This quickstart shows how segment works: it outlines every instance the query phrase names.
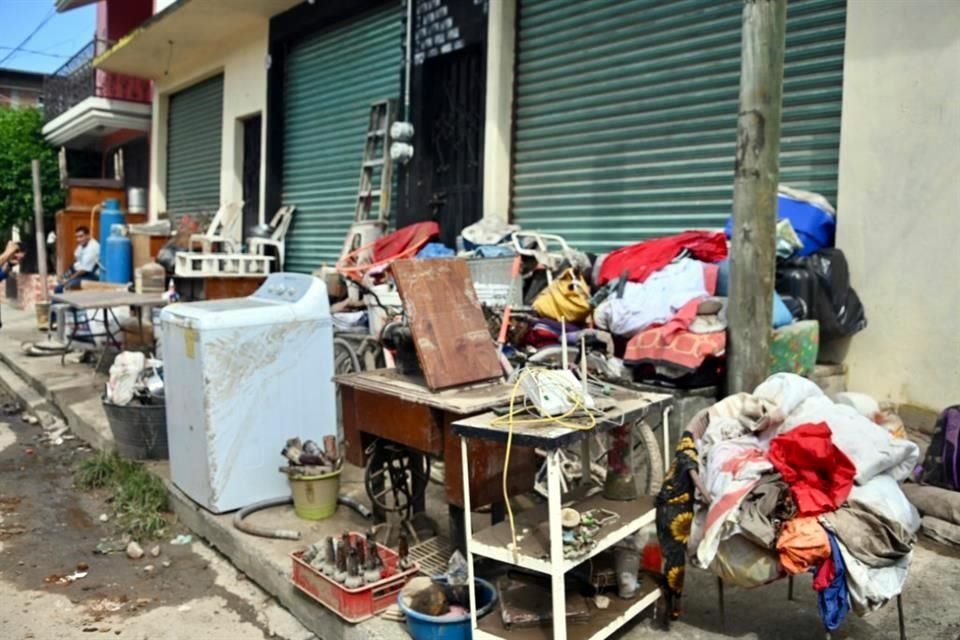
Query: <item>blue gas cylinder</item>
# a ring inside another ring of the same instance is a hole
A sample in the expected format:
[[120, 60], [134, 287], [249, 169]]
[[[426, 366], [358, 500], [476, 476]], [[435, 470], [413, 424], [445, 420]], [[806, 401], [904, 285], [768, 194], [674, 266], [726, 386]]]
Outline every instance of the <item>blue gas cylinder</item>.
[[121, 225], [125, 224], [125, 214], [120, 208], [118, 199], [111, 198], [104, 201], [101, 207], [99, 227], [99, 241], [101, 248], [101, 252], [105, 250], [108, 238], [110, 237], [113, 225]]
[[118, 224], [112, 226], [110, 236], [106, 239], [103, 264], [104, 271], [101, 275], [101, 281], [122, 284], [132, 282], [132, 244], [130, 240], [124, 233], [124, 226]]

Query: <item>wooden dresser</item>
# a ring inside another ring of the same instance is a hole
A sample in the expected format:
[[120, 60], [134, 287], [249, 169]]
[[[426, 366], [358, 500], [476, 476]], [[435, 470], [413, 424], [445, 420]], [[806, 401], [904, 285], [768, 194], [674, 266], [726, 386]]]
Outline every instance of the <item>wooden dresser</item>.
[[[91, 213], [93, 208], [109, 198], [119, 199], [121, 209], [126, 210], [126, 193], [121, 183], [115, 180], [95, 179], [69, 179], [67, 185], [67, 200], [65, 208], [57, 213], [55, 218], [57, 241], [56, 253], [57, 261], [57, 272], [61, 274], [72, 265], [76, 247], [75, 232], [79, 226], [89, 226], [94, 238], [99, 238], [99, 215], [94, 215], [91, 226]], [[146, 213], [132, 214], [127, 212], [126, 219], [127, 224], [144, 223], [148, 217]]]

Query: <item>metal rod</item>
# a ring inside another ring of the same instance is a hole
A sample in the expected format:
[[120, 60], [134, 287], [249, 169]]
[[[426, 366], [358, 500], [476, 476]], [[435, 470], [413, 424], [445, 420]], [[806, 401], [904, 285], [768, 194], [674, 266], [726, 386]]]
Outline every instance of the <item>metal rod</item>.
[[897, 604], [900, 640], [906, 640], [905, 627], [901, 595], [899, 593], [897, 596]]
[[40, 161], [34, 158], [31, 162], [33, 189], [35, 234], [37, 249], [37, 264], [43, 302], [49, 302], [49, 295], [47, 283], [47, 262], [46, 243], [44, 230], [42, 197], [40, 175]]
[[461, 438], [462, 487], [464, 519], [464, 529], [466, 544], [466, 559], [468, 571], [468, 587], [470, 610], [471, 630], [477, 629], [476, 586], [474, 576], [474, 559], [471, 551], [472, 543], [472, 530], [470, 484], [468, 450], [467, 438]]
[[407, 6], [406, 35], [406, 49], [404, 99], [404, 120], [409, 122], [410, 118], [410, 105], [411, 83], [413, 56], [412, 45], [414, 0], [406, 0]]
[[723, 579], [718, 577], [717, 579], [718, 589], [718, 598], [720, 614], [721, 629], [725, 631], [726, 622], [725, 617], [724, 592], [724, 586]]

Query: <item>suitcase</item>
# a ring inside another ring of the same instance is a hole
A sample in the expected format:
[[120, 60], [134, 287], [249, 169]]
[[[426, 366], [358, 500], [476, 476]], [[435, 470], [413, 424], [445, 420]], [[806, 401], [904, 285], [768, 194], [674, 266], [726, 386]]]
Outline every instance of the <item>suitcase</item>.
[[[779, 265], [776, 274], [775, 289], [783, 298], [786, 304], [787, 298], [792, 299], [788, 306], [794, 314], [796, 319], [801, 320], [816, 319], [814, 315], [819, 291], [819, 281], [814, 272], [806, 266], [795, 266]], [[803, 315], [797, 316], [795, 310], [796, 306]]]

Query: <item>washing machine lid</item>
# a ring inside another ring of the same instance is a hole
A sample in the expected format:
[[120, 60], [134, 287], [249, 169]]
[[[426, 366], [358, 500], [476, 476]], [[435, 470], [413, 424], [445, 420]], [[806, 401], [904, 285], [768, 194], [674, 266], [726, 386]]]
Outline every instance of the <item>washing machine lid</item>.
[[[276, 279], [272, 277], [251, 297], [174, 304], [166, 307], [161, 314], [161, 321], [201, 330], [288, 323], [301, 321], [316, 320], [328, 325], [332, 323], [326, 289], [323, 283], [317, 279], [306, 280]], [[293, 292], [289, 286], [277, 292], [280, 283], [299, 282], [300, 286]]]

